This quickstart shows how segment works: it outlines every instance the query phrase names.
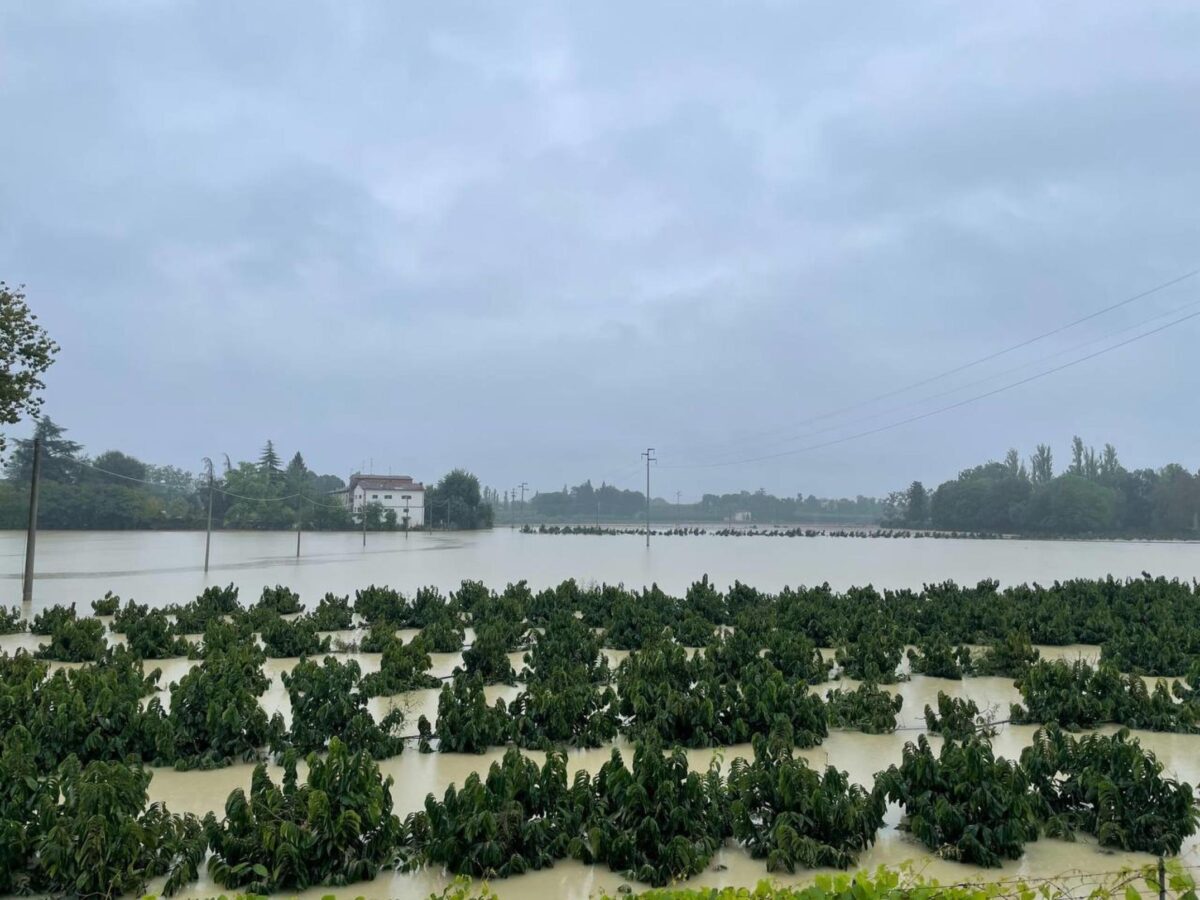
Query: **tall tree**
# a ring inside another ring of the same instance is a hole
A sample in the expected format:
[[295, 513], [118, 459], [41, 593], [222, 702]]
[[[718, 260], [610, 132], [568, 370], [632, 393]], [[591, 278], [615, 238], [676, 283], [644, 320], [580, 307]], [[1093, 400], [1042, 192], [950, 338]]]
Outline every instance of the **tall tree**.
[[1123, 470], [1119, 462], [1116, 449], [1111, 443], [1106, 443], [1103, 449], [1103, 453], [1100, 462], [1100, 474], [1106, 476], [1112, 476], [1117, 474]]
[[298, 450], [288, 464], [284, 473], [284, 478], [290, 493], [300, 493], [304, 492], [310, 473], [301, 454]]
[[35, 427], [33, 438], [14, 441], [15, 447], [6, 470], [8, 478], [15, 481], [28, 481], [32, 474], [34, 437], [41, 440], [41, 476], [42, 480], [71, 483], [78, 480], [80, 467], [74, 463], [81, 449], [81, 445], [64, 437], [66, 429], [58, 425], [47, 416], [40, 419]]
[[146, 480], [147, 472], [147, 466], [136, 458], [116, 450], [108, 450], [94, 458], [92, 464], [101, 472], [90, 472], [99, 481], [116, 484], [128, 484], [138, 481]]
[[268, 440], [261, 453], [259, 461], [259, 469], [267, 478], [269, 482], [274, 480], [275, 476], [279, 474], [281, 469], [280, 460], [271, 440]]
[[907, 492], [907, 503], [906, 518], [907, 524], [918, 527], [924, 525], [929, 517], [929, 500], [928, 493], [921, 481], [913, 481]]
[[1045, 444], [1038, 444], [1034, 453], [1030, 458], [1030, 473], [1032, 481], [1037, 485], [1048, 483], [1053, 477], [1053, 457], [1051, 447]]
[[437, 485], [427, 490], [425, 501], [428, 507], [430, 523], [436, 525], [448, 523], [450, 527], [467, 529], [492, 527], [494, 512], [491, 506], [482, 500], [482, 494], [478, 478], [464, 469], [455, 469], [441, 478]]
[[[59, 347], [37, 322], [37, 317], [30, 310], [20, 287], [12, 288], [0, 280], [0, 425], [16, 425], [23, 417], [38, 418], [43, 401], [39, 394], [44, 387], [42, 377], [53, 361]], [[0, 458], [6, 450], [6, 438], [0, 433]]]
[[1068, 473], [1074, 475], [1081, 476], [1085, 476], [1085, 456], [1086, 452], [1084, 443], [1080, 437], [1077, 435], [1072, 438], [1072, 462], [1068, 469]]

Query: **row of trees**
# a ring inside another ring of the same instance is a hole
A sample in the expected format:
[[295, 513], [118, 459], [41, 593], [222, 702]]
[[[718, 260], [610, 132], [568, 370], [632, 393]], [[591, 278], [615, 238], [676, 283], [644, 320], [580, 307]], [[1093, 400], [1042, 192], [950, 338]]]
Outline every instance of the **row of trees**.
[[[42, 527], [60, 529], [171, 529], [204, 528], [207, 519], [209, 498], [208, 473], [194, 474], [172, 466], [157, 466], [115, 449], [91, 457], [48, 416], [38, 420], [33, 436], [41, 440], [39, 522]], [[346, 487], [341, 477], [311, 471], [299, 450], [286, 462], [270, 440], [255, 460], [234, 462], [227, 456], [213, 470], [212, 514], [214, 527], [234, 529], [291, 529], [299, 523], [307, 530], [334, 530], [361, 527], [361, 523], [332, 492]], [[491, 506], [484, 501], [477, 477], [457, 468], [426, 493], [434, 527], [478, 528], [491, 526]], [[33, 459], [33, 437], [14, 441], [0, 486], [0, 529], [25, 527]], [[402, 527], [395, 514], [373, 504], [366, 509], [366, 526], [374, 531]]]
[[1063, 473], [1055, 475], [1053, 453], [1049, 445], [1039, 444], [1026, 461], [1012, 448], [1002, 462], [993, 461], [965, 470], [930, 493], [919, 480], [912, 483], [907, 490], [891, 494], [885, 503], [884, 524], [952, 530], [1061, 535], [1102, 534], [1182, 536], [1200, 533], [1200, 476], [1173, 462], [1159, 469], [1126, 469], [1120, 462], [1114, 445], [1106, 444], [1099, 452], [1076, 436], [1071, 444], [1071, 462]]
[[[672, 504], [662, 499], [652, 498], [651, 515], [665, 521], [712, 522], [733, 520], [738, 514], [749, 513], [753, 522], [830, 522], [861, 523], [877, 521], [883, 511], [882, 501], [871, 497], [824, 499], [811, 495], [798, 494], [794, 497], [778, 497], [761, 490], [723, 494], [705, 494], [698, 504]], [[634, 490], [625, 490], [603, 483], [597, 488], [589, 480], [573, 487], [564, 486], [561, 491], [539, 492], [529, 501], [529, 513], [543, 520], [644, 519], [646, 505], [645, 493]]]

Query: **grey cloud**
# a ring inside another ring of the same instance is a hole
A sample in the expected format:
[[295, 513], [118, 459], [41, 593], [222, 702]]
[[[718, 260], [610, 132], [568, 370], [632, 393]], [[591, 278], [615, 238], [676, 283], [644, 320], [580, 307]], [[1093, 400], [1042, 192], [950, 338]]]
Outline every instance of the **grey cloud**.
[[[638, 448], [652, 443], [677, 462], [712, 458], [711, 444], [757, 447], [754, 436], [804, 433], [798, 422], [989, 352], [1196, 266], [1199, 12], [1191, 4], [863, 4], [836, 10], [777, 4], [473, 5], [158, 3], [8, 5], [0, 14], [0, 112], [15, 131], [0, 149], [0, 278], [22, 282], [65, 350], [51, 377], [46, 408], [96, 451], [111, 446], [184, 466], [222, 450], [248, 456], [268, 436], [326, 470], [347, 471], [367, 455], [428, 478], [459, 462], [496, 485], [522, 480], [546, 487], [636, 466]], [[1082, 434], [1115, 441], [1133, 465], [1179, 459], [1194, 469], [1199, 425], [1177, 413], [1197, 391], [1188, 325], [964, 410], [881, 435], [752, 466], [662, 472], [665, 493], [762, 487], [781, 492], [879, 493], [917, 476], [932, 481], [1007, 448]], [[1195, 284], [1166, 293], [960, 379], [979, 378], [1196, 299]], [[926, 395], [919, 391], [858, 413], [883, 412]]]

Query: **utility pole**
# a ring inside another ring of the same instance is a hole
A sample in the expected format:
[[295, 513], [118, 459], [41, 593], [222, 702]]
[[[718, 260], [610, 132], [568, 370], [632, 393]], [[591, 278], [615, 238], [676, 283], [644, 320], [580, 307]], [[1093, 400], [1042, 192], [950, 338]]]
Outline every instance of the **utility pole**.
[[202, 461], [207, 465], [208, 483], [208, 501], [206, 535], [204, 563], [204, 572], [207, 574], [209, 567], [211, 538], [212, 516], [214, 489], [214, 467], [211, 459], [205, 456]]
[[35, 435], [32, 446], [33, 458], [32, 462], [30, 494], [22, 600], [23, 605], [31, 605], [34, 573], [35, 546], [36, 542], [41, 455], [41, 439]]
[[363, 500], [361, 505], [362, 527], [362, 545], [364, 549], [366, 545], [367, 523], [367, 502], [366, 500], [367, 496], [365, 486], [363, 489]]
[[519, 486], [521, 492], [520, 499], [522, 517], [524, 520], [525, 512], [524, 506], [525, 500], [525, 491], [528, 486], [526, 482], [523, 481]]
[[404, 528], [406, 540], [408, 539], [409, 526], [410, 522], [410, 498], [405, 498], [405, 505]]
[[646, 460], [646, 543], [647, 549], [650, 545], [650, 464], [657, 461], [654, 455], [654, 448], [650, 447], [641, 454]]
[[516, 499], [517, 488], [514, 487], [511, 491], [510, 496], [510, 530], [515, 529]]
[[677, 528], [681, 525], [680, 517], [681, 491], [676, 491], [676, 526]]
[[302, 522], [304, 497], [301, 495], [298, 500], [296, 530], [296, 559], [300, 558]]

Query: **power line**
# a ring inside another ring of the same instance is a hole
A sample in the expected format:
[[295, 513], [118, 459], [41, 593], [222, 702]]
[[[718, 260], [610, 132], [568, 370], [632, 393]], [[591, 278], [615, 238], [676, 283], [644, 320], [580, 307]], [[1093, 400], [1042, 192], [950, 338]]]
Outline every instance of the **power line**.
[[1019, 380], [951, 404], [905, 418], [901, 420], [827, 441], [773, 453], [714, 463], [664, 466], [669, 469], [706, 469], [764, 461], [837, 445], [886, 431], [956, 409], [1004, 392], [1066, 369], [1166, 330], [1200, 315], [1199, 310], [1151, 330], [1086, 355]]
[[[62, 461], [71, 463], [105, 475], [152, 487], [191, 493], [198, 488], [185, 488], [180, 486], [151, 481], [104, 469], [82, 460], [70, 457], [60, 457]], [[295, 493], [278, 497], [252, 497], [234, 493], [220, 487], [214, 486], [212, 491], [232, 498], [249, 502], [282, 502], [290, 500], [299, 499], [319, 507], [329, 509], [345, 508], [338, 505], [319, 503], [310, 496], [303, 493]]]
[[[770, 429], [759, 433], [758, 437], [767, 437], [778, 433], [782, 428], [803, 425], [842, 415], [842, 414], [898, 395], [945, 378], [1028, 346], [1058, 334], [1110, 312], [1151, 296], [1199, 275], [1200, 269], [1194, 269], [1188, 272], [1052, 329], [936, 374], [851, 404], [808, 417], [781, 428]], [[716, 447], [728, 445], [733, 441], [725, 440], [696, 445], [700, 447]]]
[[[918, 407], [927, 402], [958, 393], [1020, 371], [1081, 350], [1100, 342], [1109, 340], [1117, 336], [1142, 327], [1150, 323], [1200, 305], [1200, 300], [1195, 300], [1124, 327], [1066, 348], [994, 373], [983, 378], [950, 388], [898, 406], [881, 410], [840, 423], [767, 442], [764, 446], [777, 446], [872, 420], [907, 409]], [[717, 455], [726, 457], [737, 450], [731, 450]]]

